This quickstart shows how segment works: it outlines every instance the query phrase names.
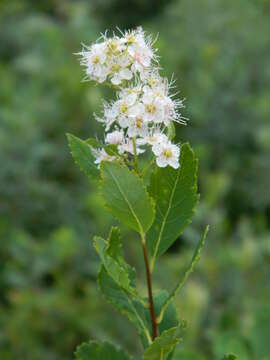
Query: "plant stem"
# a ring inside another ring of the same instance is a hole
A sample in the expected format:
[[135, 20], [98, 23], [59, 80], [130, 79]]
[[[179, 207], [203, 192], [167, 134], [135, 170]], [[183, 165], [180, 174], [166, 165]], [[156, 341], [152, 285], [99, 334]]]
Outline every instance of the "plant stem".
[[135, 169], [137, 173], [138, 175], [139, 173], [138, 158], [137, 154], [136, 143], [136, 139], [134, 136], [132, 139], [133, 144], [134, 158], [134, 163]]
[[[158, 335], [158, 328], [154, 305], [152, 289], [151, 275], [147, 251], [145, 238], [145, 234], [141, 230], [141, 237], [143, 250], [144, 258], [146, 273], [148, 292], [149, 304], [149, 308], [152, 326], [152, 340], [154, 340]], [[136, 145], [136, 139], [134, 136], [132, 139], [133, 144], [134, 156], [134, 164], [135, 170], [139, 176], [139, 168], [137, 152]]]
[[142, 243], [146, 272], [148, 290], [149, 304], [149, 308], [152, 326], [152, 339], [154, 340], [158, 335], [158, 327], [155, 312], [153, 297], [152, 289], [151, 274], [149, 266], [149, 263], [147, 251], [145, 240], [144, 236], [142, 239]]

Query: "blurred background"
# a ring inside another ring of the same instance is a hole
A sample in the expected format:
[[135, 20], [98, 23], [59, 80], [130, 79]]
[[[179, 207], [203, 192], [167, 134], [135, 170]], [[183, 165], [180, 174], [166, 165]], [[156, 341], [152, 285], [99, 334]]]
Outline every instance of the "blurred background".
[[[80, 51], [82, 42], [88, 45], [107, 29], [127, 29], [141, 24], [148, 33], [159, 34], [157, 43], [165, 76], [174, 73], [181, 98], [186, 98], [183, 115], [191, 119], [187, 127], [178, 127], [177, 140], [190, 142], [200, 160], [199, 177], [200, 204], [192, 224], [159, 263], [153, 280], [155, 289], [172, 287], [184, 270], [204, 225], [211, 225], [206, 247], [198, 267], [176, 300], [180, 317], [188, 321], [185, 343], [177, 349], [175, 359], [190, 360], [220, 359], [224, 353], [233, 352], [242, 360], [270, 360], [270, 354], [270, 111], [270, 0], [75, 0], [0, 0], [0, 285], [0, 360], [49, 360], [72, 359], [75, 346], [89, 339], [107, 339], [125, 347], [138, 359], [141, 349], [134, 330], [127, 319], [117, 314], [105, 301], [96, 286], [98, 260], [92, 247], [93, 234], [106, 235], [114, 221], [104, 210], [95, 184], [90, 184], [74, 164], [69, 153], [65, 133], [69, 132], [84, 138], [101, 134], [101, 128], [93, 118], [93, 112], [100, 112], [101, 98], [110, 96], [108, 90], [81, 81], [84, 74], [74, 53]], [[137, 268], [139, 289], [146, 294], [144, 271], [139, 240], [123, 228], [124, 248], [127, 259]]]

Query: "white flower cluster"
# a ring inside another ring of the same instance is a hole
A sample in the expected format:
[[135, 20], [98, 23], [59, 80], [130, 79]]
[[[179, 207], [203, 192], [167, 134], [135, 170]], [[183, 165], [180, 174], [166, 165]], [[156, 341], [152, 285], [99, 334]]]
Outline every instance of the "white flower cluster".
[[107, 38], [105, 34], [102, 37], [102, 42], [96, 43], [90, 47], [84, 46], [84, 50], [78, 54], [81, 55], [81, 64], [85, 66], [87, 77], [100, 83], [108, 80], [115, 85], [120, 85], [126, 80], [130, 80], [139, 74], [143, 77], [146, 68], [149, 68], [153, 59], [155, 58], [154, 53], [151, 47], [151, 38], [146, 38], [142, 28], [139, 28], [135, 31], [126, 32], [122, 37], [114, 36], [111, 38]]
[[[102, 41], [84, 49], [81, 53], [81, 62], [86, 68], [87, 78], [101, 83], [106, 81], [114, 85], [117, 89], [117, 99], [110, 103], [104, 103], [104, 109], [102, 117], [95, 117], [105, 125], [105, 143], [117, 145], [119, 156], [124, 156], [129, 153], [136, 156], [144, 152], [147, 145], [151, 147], [153, 153], [156, 157], [156, 162], [159, 167], [171, 166], [175, 168], [179, 168], [179, 157], [180, 151], [179, 147], [171, 142], [165, 134], [167, 129], [173, 121], [184, 124], [185, 122], [179, 113], [179, 109], [183, 106], [181, 101], [173, 99], [169, 94], [169, 81], [159, 75], [159, 67], [155, 53], [152, 48], [152, 40], [146, 37], [141, 27], [132, 31], [127, 32], [120, 37], [116, 36], [109, 38], [103, 36]], [[114, 160], [115, 156], [109, 156], [104, 149], [94, 149], [97, 165], [103, 160]]]

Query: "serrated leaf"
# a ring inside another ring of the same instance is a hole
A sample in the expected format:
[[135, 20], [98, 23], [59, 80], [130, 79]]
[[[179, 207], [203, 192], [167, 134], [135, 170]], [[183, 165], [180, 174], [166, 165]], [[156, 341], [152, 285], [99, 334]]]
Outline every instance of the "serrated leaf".
[[120, 236], [120, 230], [116, 227], [112, 227], [107, 241], [98, 236], [94, 236], [94, 246], [101, 259], [102, 263], [106, 270], [108, 274], [120, 287], [124, 289], [140, 301], [144, 302], [139, 296], [136, 290], [135, 285], [135, 270], [124, 260], [121, 241]]
[[73, 158], [76, 164], [79, 166], [80, 170], [84, 172], [87, 176], [91, 178], [96, 179], [99, 177], [99, 171], [95, 163], [94, 164], [95, 158], [93, 155], [91, 150], [91, 146], [86, 142], [71, 134], [67, 134], [68, 142], [71, 152]]
[[116, 283], [108, 274], [104, 267], [102, 265], [98, 275], [98, 284], [100, 289], [107, 301], [113, 305], [120, 313], [128, 317], [128, 318], [133, 324], [136, 328], [142, 340], [143, 344], [147, 344], [151, 343], [151, 336], [149, 331], [147, 325], [144, 314], [145, 314], [145, 309], [141, 303], [137, 301], [134, 297], [129, 294]]
[[100, 256], [103, 263], [98, 275], [98, 281], [99, 287], [108, 302], [109, 302], [122, 314], [128, 317], [128, 319], [135, 325], [145, 347], [151, 342], [151, 336], [147, 326], [147, 322], [145, 318], [145, 309], [146, 303], [138, 296], [135, 286], [135, 270], [124, 260], [120, 235], [120, 230], [116, 227], [112, 227], [108, 238], [106, 242], [102, 239], [97, 237], [95, 239], [95, 246]]
[[151, 177], [151, 181], [149, 189], [150, 196], [153, 197], [156, 203], [156, 215], [155, 220], [147, 236], [147, 247], [152, 257], [151, 266], [152, 271], [156, 258], [164, 253], [173, 243], [191, 221], [192, 216], [199, 197], [197, 193], [197, 160], [189, 144], [185, 144], [181, 147], [180, 168], [175, 170], [171, 167], [161, 168], [157, 168]]
[[180, 289], [182, 288], [190, 274], [192, 273], [196, 265], [200, 258], [202, 249], [204, 246], [207, 234], [209, 230], [209, 226], [207, 225], [199, 242], [196, 247], [192, 258], [190, 263], [182, 277], [170, 294], [166, 300], [161, 308], [160, 314], [159, 315], [157, 320], [162, 321], [164, 314], [165, 311], [167, 307]]
[[102, 342], [93, 341], [81, 344], [76, 350], [75, 354], [76, 360], [132, 360], [132, 358], [123, 350], [107, 342]]
[[180, 326], [177, 326], [165, 331], [157, 338], [154, 341], [145, 351], [143, 356], [143, 360], [166, 360], [168, 356], [175, 348], [177, 344], [181, 341]]
[[125, 260], [123, 256], [122, 244], [121, 242], [120, 233], [120, 229], [117, 227], [112, 227], [109, 236], [107, 240], [106, 251], [107, 254], [113, 258], [126, 270], [129, 275], [130, 283], [131, 286], [135, 288], [135, 278], [136, 274], [135, 269], [128, 264]]
[[101, 185], [102, 193], [108, 208], [116, 218], [141, 234], [144, 234], [150, 227], [154, 218], [154, 206], [153, 201], [148, 194], [141, 179], [136, 174], [132, 172], [125, 166], [115, 162], [103, 162], [101, 165], [102, 180]]
[[129, 290], [130, 286], [130, 282], [128, 273], [125, 268], [124, 268], [111, 256], [107, 253], [106, 248], [106, 241], [100, 237], [96, 236], [94, 238], [94, 246], [101, 259], [102, 262], [107, 272], [112, 278], [120, 287], [124, 289]]
[[120, 229], [117, 227], [112, 227], [107, 241], [107, 246], [106, 250], [108, 254], [112, 257], [116, 259], [118, 259], [118, 261], [122, 261], [123, 257], [123, 253], [121, 240], [120, 235]]

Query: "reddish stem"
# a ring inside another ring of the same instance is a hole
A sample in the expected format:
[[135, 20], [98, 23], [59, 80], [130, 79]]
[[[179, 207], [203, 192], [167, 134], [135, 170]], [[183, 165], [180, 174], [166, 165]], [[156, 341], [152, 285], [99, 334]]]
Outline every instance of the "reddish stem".
[[152, 289], [151, 274], [149, 266], [148, 256], [147, 253], [147, 249], [145, 243], [142, 244], [143, 248], [144, 257], [146, 272], [147, 281], [148, 291], [149, 303], [150, 309], [149, 307], [152, 326], [152, 339], [154, 340], [158, 335], [158, 327], [157, 325], [155, 311], [153, 297]]

